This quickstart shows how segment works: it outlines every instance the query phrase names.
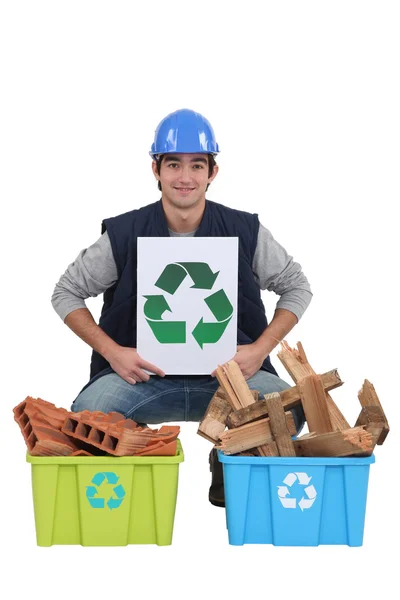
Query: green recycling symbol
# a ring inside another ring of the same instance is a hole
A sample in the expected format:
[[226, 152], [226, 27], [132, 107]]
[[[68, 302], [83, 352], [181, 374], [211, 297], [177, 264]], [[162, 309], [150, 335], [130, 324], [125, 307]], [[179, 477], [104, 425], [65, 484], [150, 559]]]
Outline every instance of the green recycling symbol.
[[[173, 296], [181, 284], [188, 275], [193, 281], [192, 289], [204, 289], [211, 290], [218, 276], [219, 270], [215, 274], [206, 262], [180, 262], [167, 265], [154, 285]], [[233, 307], [224, 290], [221, 289], [203, 299], [217, 320], [213, 322], [205, 322], [202, 316], [191, 333], [202, 349], [205, 343], [211, 344], [219, 341], [232, 317], [233, 313]], [[161, 343], [186, 343], [186, 321], [163, 321], [162, 316], [165, 311], [172, 311], [163, 295], [145, 295], [146, 300], [144, 307], [145, 318], [157, 340]]]

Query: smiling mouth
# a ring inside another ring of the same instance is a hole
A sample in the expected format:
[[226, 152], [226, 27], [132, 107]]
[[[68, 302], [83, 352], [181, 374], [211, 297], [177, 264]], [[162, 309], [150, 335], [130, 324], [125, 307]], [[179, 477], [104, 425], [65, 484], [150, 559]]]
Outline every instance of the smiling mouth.
[[174, 188], [178, 190], [178, 191], [185, 192], [189, 192], [194, 190], [194, 188], [185, 188], [181, 187], [181, 188], [176, 187]]

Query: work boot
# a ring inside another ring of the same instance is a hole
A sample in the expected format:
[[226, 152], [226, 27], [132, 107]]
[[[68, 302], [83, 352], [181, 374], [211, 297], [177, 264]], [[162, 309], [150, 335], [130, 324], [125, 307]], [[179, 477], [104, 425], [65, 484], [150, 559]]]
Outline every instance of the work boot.
[[215, 506], [221, 507], [225, 507], [224, 483], [223, 478], [223, 465], [219, 462], [217, 454], [217, 450], [213, 448], [210, 453], [209, 458], [210, 470], [212, 474], [212, 480], [211, 485], [209, 491], [209, 502]]

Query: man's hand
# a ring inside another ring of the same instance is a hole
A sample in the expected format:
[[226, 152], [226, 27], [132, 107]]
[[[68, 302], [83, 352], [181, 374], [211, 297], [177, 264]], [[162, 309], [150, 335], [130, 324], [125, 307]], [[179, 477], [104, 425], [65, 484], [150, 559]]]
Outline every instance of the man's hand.
[[[237, 346], [237, 352], [232, 360], [234, 360], [239, 366], [243, 375], [246, 380], [253, 376], [260, 368], [265, 358], [258, 346], [254, 344], [242, 345]], [[214, 370], [211, 376], [215, 376], [216, 370]]]
[[142, 370], [144, 368], [164, 378], [165, 373], [157, 367], [141, 358], [136, 349], [127, 347], [119, 346], [118, 348], [113, 350], [112, 355], [107, 357], [108, 362], [114, 371], [124, 380], [133, 385], [139, 382], [144, 382], [149, 380], [150, 376]]

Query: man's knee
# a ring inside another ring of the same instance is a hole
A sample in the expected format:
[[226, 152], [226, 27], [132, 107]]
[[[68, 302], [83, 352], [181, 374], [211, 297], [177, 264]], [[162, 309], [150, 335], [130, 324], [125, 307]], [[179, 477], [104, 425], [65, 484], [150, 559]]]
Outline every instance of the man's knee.
[[104, 402], [102, 402], [102, 406], [101, 408], [96, 395], [97, 394], [89, 393], [89, 388], [85, 388], [87, 389], [79, 394], [71, 406], [71, 411], [76, 412], [80, 412], [86, 410], [91, 411], [99, 411], [107, 413], [113, 411], [113, 407], [104, 406]]
[[291, 387], [289, 383], [285, 382], [284, 380], [277, 376], [264, 370], [261, 370], [256, 373], [252, 377], [248, 379], [247, 383], [250, 389], [259, 391], [259, 397], [262, 398], [266, 394], [276, 392], [280, 392]]
[[79, 412], [84, 410], [95, 411], [100, 411], [105, 413], [114, 412], [119, 412], [123, 414], [130, 410], [132, 403], [131, 397], [134, 392], [134, 387], [124, 381], [115, 374], [112, 374], [103, 376], [87, 387], [78, 395], [71, 407], [72, 412]]

